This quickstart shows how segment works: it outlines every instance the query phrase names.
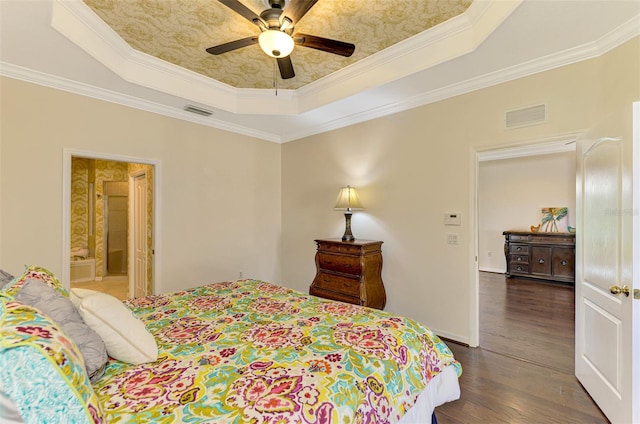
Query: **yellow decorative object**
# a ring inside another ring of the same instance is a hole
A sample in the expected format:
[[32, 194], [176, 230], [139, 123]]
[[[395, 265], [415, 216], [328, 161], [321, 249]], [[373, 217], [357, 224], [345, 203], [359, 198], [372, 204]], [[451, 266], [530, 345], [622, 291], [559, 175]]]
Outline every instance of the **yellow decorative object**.
[[540, 228], [540, 224], [536, 226], [530, 226], [531, 233], [532, 232], [538, 232]]

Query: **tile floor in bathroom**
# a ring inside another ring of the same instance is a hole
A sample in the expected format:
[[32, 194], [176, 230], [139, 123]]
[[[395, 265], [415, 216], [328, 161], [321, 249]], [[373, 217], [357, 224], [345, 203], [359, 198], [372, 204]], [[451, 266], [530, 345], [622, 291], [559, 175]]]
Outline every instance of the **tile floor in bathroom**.
[[121, 300], [124, 300], [128, 298], [129, 284], [127, 276], [108, 276], [99, 281], [91, 281], [71, 283], [71, 288], [81, 288], [99, 291], [107, 293]]

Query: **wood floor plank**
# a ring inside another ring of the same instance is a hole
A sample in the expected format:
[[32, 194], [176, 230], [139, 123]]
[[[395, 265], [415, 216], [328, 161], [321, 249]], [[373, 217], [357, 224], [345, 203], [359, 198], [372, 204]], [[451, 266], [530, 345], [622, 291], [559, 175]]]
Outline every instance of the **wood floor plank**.
[[574, 300], [572, 288], [524, 280], [506, 279], [500, 274], [481, 273], [480, 284], [481, 329], [480, 348], [470, 348], [451, 342], [447, 343], [463, 366], [460, 400], [437, 407], [436, 414], [440, 424], [469, 423], [581, 423], [601, 424], [609, 422], [573, 375], [574, 323]]

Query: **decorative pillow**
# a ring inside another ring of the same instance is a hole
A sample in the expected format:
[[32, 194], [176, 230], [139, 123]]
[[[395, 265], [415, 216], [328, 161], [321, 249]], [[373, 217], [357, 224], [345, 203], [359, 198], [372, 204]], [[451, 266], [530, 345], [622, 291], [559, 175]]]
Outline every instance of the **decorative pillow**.
[[1, 290], [11, 296], [15, 296], [19, 291], [27, 279], [35, 279], [40, 280], [58, 291], [65, 297], [69, 297], [69, 294], [52, 272], [42, 267], [36, 266], [25, 266], [25, 271], [22, 276], [16, 278]]
[[16, 405], [4, 392], [0, 391], [0, 422], [4, 424], [23, 424], [24, 422], [21, 417]]
[[65, 334], [71, 338], [80, 350], [84, 359], [85, 367], [92, 383], [96, 381], [102, 376], [108, 359], [105, 345], [100, 336], [85, 323], [74, 305], [69, 298], [65, 297], [53, 288], [36, 279], [27, 279], [16, 296], [16, 300], [39, 309], [61, 327]]
[[84, 368], [81, 354], [73, 342], [59, 328], [54, 322], [35, 308], [0, 295], [0, 392], [4, 393], [14, 404], [25, 422], [46, 422], [101, 423], [103, 419], [101, 407]]
[[0, 270], [0, 289], [10, 282], [14, 279], [14, 276], [7, 272], [3, 270]]
[[135, 364], [156, 361], [158, 353], [158, 348], [155, 339], [140, 320], [118, 299], [108, 294], [91, 290], [74, 288], [71, 292], [71, 300], [76, 306], [86, 324], [98, 333], [106, 345], [107, 353], [112, 357], [120, 361]]

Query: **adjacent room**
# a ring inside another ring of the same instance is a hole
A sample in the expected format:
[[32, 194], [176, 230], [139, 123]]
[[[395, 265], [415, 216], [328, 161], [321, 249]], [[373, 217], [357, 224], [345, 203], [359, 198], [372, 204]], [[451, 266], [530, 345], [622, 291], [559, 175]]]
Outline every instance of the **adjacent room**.
[[640, 258], [640, 3], [636, 1], [440, 0], [341, 1], [335, 0], [127, 0], [2, 0], [0, 10], [0, 362], [0, 422], [33, 422], [46, 410], [48, 423], [70, 418], [74, 422], [387, 422], [392, 423], [561, 422], [640, 423], [640, 327], [632, 325], [640, 313]]

